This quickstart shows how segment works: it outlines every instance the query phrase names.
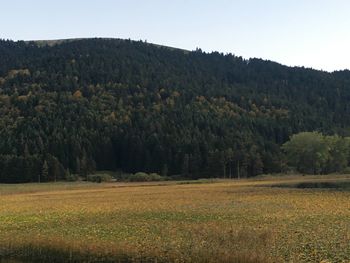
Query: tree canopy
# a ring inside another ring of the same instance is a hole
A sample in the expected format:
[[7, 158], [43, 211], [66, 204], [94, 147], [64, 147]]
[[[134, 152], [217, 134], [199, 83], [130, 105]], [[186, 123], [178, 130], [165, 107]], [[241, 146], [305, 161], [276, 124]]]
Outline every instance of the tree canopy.
[[287, 159], [290, 165], [295, 168], [298, 172], [314, 174], [338, 172], [342, 171], [347, 167], [349, 162], [350, 144], [349, 138], [344, 138], [337, 136], [325, 136], [316, 132], [302, 132], [291, 137], [290, 141], [286, 142], [282, 147], [285, 151], [287, 155]]
[[[279, 172], [283, 167], [283, 154], [280, 147], [293, 134], [303, 131], [317, 131], [329, 134], [349, 135], [350, 119], [350, 73], [346, 71], [330, 73], [303, 68], [287, 67], [274, 62], [257, 59], [246, 60], [232, 54], [205, 53], [200, 50], [188, 51], [154, 45], [138, 41], [111, 39], [84, 39], [72, 41], [61, 41], [57, 43], [0, 41], [0, 182], [26, 182], [64, 179], [67, 173], [77, 173], [85, 176], [95, 170], [120, 170], [134, 173], [140, 171], [193, 178], [221, 176], [230, 177], [248, 177], [262, 173]], [[324, 161], [316, 161], [315, 167], [317, 173]], [[333, 144], [338, 145], [338, 141], [334, 139]]]

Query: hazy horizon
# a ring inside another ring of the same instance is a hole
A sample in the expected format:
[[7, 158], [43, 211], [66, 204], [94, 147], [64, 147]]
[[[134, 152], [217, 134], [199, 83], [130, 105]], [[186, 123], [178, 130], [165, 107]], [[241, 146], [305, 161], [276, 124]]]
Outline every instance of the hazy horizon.
[[326, 1], [328, 0], [288, 1], [268, 0], [263, 2], [255, 0], [238, 0], [234, 1], [224, 0], [215, 1], [181, 0], [166, 2], [159, 0], [152, 0], [145, 2], [135, 0], [125, 1], [102, 0], [97, 2], [86, 2], [78, 0], [73, 3], [67, 0], [47, 2], [40, 0], [26, 2], [19, 0], [3, 3], [4, 14], [0, 17], [1, 24], [6, 25], [0, 29], [0, 38], [15, 40], [49, 40], [79, 38], [113, 38], [141, 40], [156, 44], [189, 50], [200, 48], [206, 52], [218, 51], [224, 53], [230, 53], [247, 58], [260, 58], [277, 62], [289, 66], [300, 66], [328, 71], [350, 69], [350, 53], [348, 49], [350, 38], [348, 31], [350, 27], [350, 19], [348, 15], [350, 8], [350, 2], [343, 0]]

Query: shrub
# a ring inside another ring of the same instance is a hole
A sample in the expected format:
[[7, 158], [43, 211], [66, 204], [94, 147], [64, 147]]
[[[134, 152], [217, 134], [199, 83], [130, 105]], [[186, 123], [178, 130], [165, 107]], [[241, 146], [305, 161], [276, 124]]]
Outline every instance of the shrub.
[[163, 181], [165, 178], [164, 177], [159, 175], [160, 174], [154, 173], [150, 173], [152, 174], [149, 174], [150, 181]]
[[149, 177], [147, 173], [142, 172], [138, 172], [138, 173], [130, 175], [129, 177], [129, 181], [134, 182], [140, 182], [149, 181]]
[[66, 175], [66, 180], [70, 182], [74, 182], [79, 180], [79, 178], [80, 180], [79, 175], [75, 174], [71, 174], [69, 173], [67, 174]]
[[343, 171], [344, 174], [350, 174], [350, 167], [346, 167]]
[[95, 174], [91, 175], [88, 175], [87, 177], [87, 181], [99, 183], [104, 182], [108, 182], [112, 180], [112, 177], [108, 174]]
[[162, 181], [166, 180], [166, 178], [159, 175], [160, 174], [154, 173], [149, 174], [142, 172], [138, 172], [138, 173], [130, 175], [128, 179], [131, 182], [143, 182], [158, 181]]

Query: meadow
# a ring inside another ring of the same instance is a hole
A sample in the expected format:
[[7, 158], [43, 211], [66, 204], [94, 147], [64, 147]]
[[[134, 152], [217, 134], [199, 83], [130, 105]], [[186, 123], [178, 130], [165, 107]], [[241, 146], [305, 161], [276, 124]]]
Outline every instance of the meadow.
[[[255, 262], [350, 262], [350, 192], [348, 188], [329, 187], [339, 185], [349, 186], [350, 176], [299, 176], [263, 177], [252, 180], [222, 180], [154, 183], [71, 183], [12, 185], [0, 185], [0, 262]], [[316, 186], [324, 186], [327, 188], [313, 188]]]

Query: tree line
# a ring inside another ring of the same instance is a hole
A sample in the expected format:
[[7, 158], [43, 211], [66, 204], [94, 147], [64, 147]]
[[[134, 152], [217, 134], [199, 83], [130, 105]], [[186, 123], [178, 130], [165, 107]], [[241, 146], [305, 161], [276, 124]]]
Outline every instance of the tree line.
[[330, 73], [309, 69], [287, 67], [274, 62], [257, 59], [246, 60], [233, 54], [205, 53], [200, 50], [188, 51], [158, 46], [139, 41], [102, 39], [87, 39], [72, 41], [61, 41], [57, 44], [0, 40], [0, 148], [0, 182], [29, 182], [62, 180], [71, 174], [79, 174], [85, 176], [98, 170], [122, 171], [130, 173], [143, 172], [188, 178], [211, 177], [237, 178], [254, 176], [259, 174], [279, 172], [285, 169], [285, 155], [280, 146], [286, 142], [290, 136], [299, 132], [317, 130], [326, 134], [349, 136], [350, 117], [350, 73], [346, 71]]

